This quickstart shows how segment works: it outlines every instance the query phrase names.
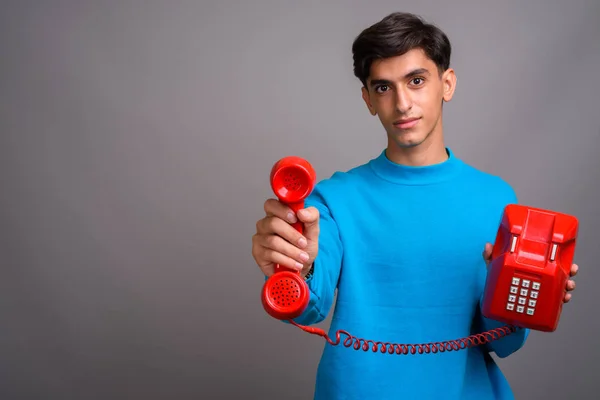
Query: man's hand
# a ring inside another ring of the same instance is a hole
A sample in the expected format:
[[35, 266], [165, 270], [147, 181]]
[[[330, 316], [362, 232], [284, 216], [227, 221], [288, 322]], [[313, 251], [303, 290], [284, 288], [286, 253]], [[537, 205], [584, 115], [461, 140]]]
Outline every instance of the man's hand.
[[[566, 303], [570, 301], [572, 297], [572, 293], [568, 293], [574, 290], [576, 286], [576, 284], [574, 280], [570, 279], [567, 283], [566, 288], [567, 293], [565, 295], [564, 299], [564, 303]], [[570, 277], [574, 277], [577, 273], [579, 268], [577, 264], [572, 264], [570, 272]]]
[[[289, 207], [275, 199], [269, 199], [264, 203], [265, 217], [256, 222], [256, 232], [252, 238], [252, 255], [264, 275], [268, 277], [274, 273], [275, 263], [286, 267], [298, 269], [305, 278], [318, 252], [319, 220], [319, 213], [316, 208], [310, 207], [300, 210], [295, 215]], [[303, 223], [304, 229], [304, 235], [297, 231], [291, 224], [299, 221]]]
[[[565, 295], [563, 301], [564, 303], [568, 303], [572, 297], [572, 292], [575, 288], [576, 284], [574, 280], [570, 279], [567, 282], [565, 289]], [[486, 243], [483, 253], [483, 257], [486, 263], [486, 267], [488, 268], [491, 261], [491, 257], [492, 253], [493, 245], [489, 243]], [[572, 264], [570, 272], [570, 277], [574, 277], [577, 273], [579, 268], [577, 264]]]

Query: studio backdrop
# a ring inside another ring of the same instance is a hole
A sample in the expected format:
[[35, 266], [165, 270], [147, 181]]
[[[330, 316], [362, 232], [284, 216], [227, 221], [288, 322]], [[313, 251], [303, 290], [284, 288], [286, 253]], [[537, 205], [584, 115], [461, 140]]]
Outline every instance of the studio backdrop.
[[[501, 176], [515, 188], [520, 202], [578, 215], [581, 225], [575, 262], [581, 266], [573, 299], [564, 309], [558, 331], [548, 334], [533, 332], [524, 348], [499, 363], [519, 399], [597, 399], [600, 387], [596, 366], [600, 356], [598, 239], [600, 192], [600, 130], [598, 98], [600, 91], [600, 4], [597, 0], [547, 1], [295, 1], [20, 1], [4, 1], [0, 17], [0, 336], [0, 398], [8, 400], [235, 399], [311, 399], [316, 369], [325, 341], [268, 317], [260, 305], [260, 290], [264, 279], [251, 256], [251, 237], [270, 192], [268, 174], [275, 160], [296, 154], [311, 161], [320, 180], [375, 158], [387, 143], [378, 119], [371, 117], [362, 100], [359, 81], [352, 75], [351, 43], [361, 30], [394, 11], [415, 12], [444, 29], [453, 44], [452, 65], [459, 77], [454, 99], [444, 107], [445, 138], [456, 155], [478, 168]], [[318, 325], [327, 328], [330, 318]]]

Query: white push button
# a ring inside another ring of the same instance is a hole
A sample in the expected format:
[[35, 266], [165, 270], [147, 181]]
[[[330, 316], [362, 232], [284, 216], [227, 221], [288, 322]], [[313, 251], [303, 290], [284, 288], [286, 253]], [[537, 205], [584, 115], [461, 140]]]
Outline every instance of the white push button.
[[523, 296], [527, 296], [528, 290], [526, 289], [521, 289], [520, 293], [522, 297]]
[[524, 307], [522, 306], [517, 306], [517, 312], [522, 313], [523, 313], [524, 309]]
[[522, 297], [519, 297], [518, 302], [519, 304], [524, 305], [526, 304], [526, 298]]
[[510, 291], [510, 293], [515, 294], [519, 293], [518, 292], [518, 288], [515, 286], [511, 286]]
[[530, 315], [534, 315], [534, 309], [532, 308], [528, 308], [527, 310], [527, 314]]
[[516, 300], [516, 296], [514, 295], [509, 295], [509, 302], [515, 302]]
[[529, 280], [525, 280], [525, 278], [522, 282], [522, 287], [527, 288], [530, 286], [530, 282]]
[[539, 282], [534, 282], [532, 285], [532, 289], [535, 290], [539, 290], [539, 289], [541, 285]]
[[520, 279], [516, 277], [513, 277], [512, 280], [512, 284], [515, 285], [519, 285], [519, 283]]
[[512, 310], [510, 311], [514, 310], [514, 304], [510, 303], [507, 303], [507, 307], [506, 305], [507, 310]]
[[530, 296], [531, 296], [532, 299], [537, 299], [538, 297], [538, 292], [536, 291], [532, 291]]
[[535, 307], [536, 303], [536, 300], [529, 300], [529, 306], [531, 307]]

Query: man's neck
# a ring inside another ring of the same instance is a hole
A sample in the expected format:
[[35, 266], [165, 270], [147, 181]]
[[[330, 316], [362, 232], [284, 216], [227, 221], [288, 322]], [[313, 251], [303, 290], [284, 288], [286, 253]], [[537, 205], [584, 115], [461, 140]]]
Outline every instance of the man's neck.
[[398, 164], [410, 166], [425, 166], [438, 164], [447, 160], [448, 158], [448, 154], [444, 143], [441, 141], [433, 142], [426, 141], [414, 147], [406, 148], [399, 147], [396, 143], [390, 142], [386, 150], [386, 156], [391, 161]]

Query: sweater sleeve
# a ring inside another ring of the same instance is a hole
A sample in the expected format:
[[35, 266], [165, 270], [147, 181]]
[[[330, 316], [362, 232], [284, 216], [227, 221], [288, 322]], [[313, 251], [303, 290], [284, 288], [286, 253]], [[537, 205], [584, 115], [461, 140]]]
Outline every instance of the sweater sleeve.
[[[530, 332], [530, 329], [520, 329], [511, 334], [487, 344], [486, 347], [488, 351], [493, 352], [500, 358], [504, 358], [512, 354], [521, 348], [522, 348], [526, 341]], [[478, 333], [502, 327], [506, 325], [505, 323], [484, 317], [481, 312], [481, 305], [483, 301], [483, 295], [480, 299], [479, 306], [477, 312], [478, 316], [476, 322]]]
[[305, 207], [315, 207], [319, 212], [319, 240], [318, 253], [313, 264], [314, 268], [312, 276], [306, 281], [310, 291], [310, 299], [306, 310], [298, 317], [294, 321], [300, 324], [307, 325], [319, 323], [325, 319], [329, 313], [332, 306], [342, 265], [343, 248], [338, 227], [325, 200], [318, 184], [313, 192], [306, 201]]
[[[512, 354], [524, 346], [530, 332], [530, 329], [519, 329], [516, 332], [487, 344], [487, 350], [493, 352], [500, 358], [504, 358]], [[487, 318], [482, 314], [481, 309], [483, 302], [483, 293], [478, 304], [475, 322], [479, 332], [483, 332], [507, 325], [502, 322]], [[502, 181], [504, 191], [499, 197], [505, 199], [501, 205], [502, 214], [507, 204], [518, 204], [518, 199], [515, 192], [512, 187]], [[502, 215], [501, 213], [497, 221], [500, 221]]]

